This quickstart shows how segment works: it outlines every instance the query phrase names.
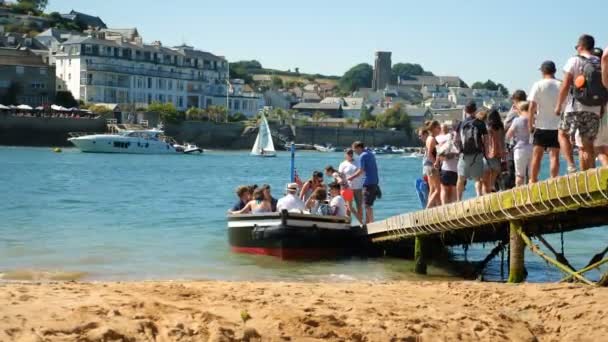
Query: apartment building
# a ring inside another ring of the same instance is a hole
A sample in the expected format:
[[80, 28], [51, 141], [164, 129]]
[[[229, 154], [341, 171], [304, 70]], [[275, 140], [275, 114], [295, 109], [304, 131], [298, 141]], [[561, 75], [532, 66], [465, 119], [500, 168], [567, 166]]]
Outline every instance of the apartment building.
[[62, 81], [60, 85], [72, 92], [74, 98], [89, 102], [128, 104], [142, 109], [153, 102], [173, 103], [180, 111], [192, 107], [204, 108], [214, 103], [214, 98], [227, 93], [228, 63], [225, 58], [184, 45], [175, 47], [166, 47], [157, 41], [151, 44], [144, 44], [136, 29], [105, 29], [91, 31], [85, 36], [75, 35], [62, 42], [55, 53], [56, 77]]

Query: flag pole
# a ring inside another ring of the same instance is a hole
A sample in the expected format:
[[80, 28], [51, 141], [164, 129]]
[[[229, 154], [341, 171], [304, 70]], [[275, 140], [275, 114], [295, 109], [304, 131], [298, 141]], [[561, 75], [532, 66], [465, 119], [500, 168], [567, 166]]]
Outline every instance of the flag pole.
[[291, 181], [292, 183], [295, 182], [295, 143], [292, 142], [290, 147], [291, 157], [291, 163], [290, 167], [291, 177]]

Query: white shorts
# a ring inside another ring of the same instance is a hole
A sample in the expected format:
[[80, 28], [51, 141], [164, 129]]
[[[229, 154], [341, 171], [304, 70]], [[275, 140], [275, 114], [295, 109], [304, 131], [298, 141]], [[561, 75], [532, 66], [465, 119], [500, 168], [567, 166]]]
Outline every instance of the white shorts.
[[517, 177], [521, 177], [525, 178], [528, 174], [530, 164], [532, 155], [532, 146], [522, 148], [518, 148], [514, 150], [514, 156], [515, 172]]

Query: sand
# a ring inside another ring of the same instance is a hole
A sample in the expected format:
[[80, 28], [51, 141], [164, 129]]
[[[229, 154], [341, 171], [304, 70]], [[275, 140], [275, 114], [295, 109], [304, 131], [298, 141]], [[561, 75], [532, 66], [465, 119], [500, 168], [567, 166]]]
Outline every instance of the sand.
[[465, 340], [501, 341], [608, 341], [608, 289], [571, 284], [513, 285], [473, 282], [299, 283], [211, 282], [52, 283], [0, 283], [0, 341], [232, 341], [236, 340], [271, 341], [457, 341]]

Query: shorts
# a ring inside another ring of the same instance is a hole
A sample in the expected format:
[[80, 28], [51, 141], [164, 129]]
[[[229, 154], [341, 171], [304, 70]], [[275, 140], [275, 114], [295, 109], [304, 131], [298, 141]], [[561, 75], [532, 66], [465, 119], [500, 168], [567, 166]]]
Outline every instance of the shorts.
[[485, 159], [484, 166], [486, 171], [490, 171], [501, 172], [502, 168], [501, 162], [501, 158], [487, 158], [489, 159]]
[[458, 177], [458, 173], [453, 171], [441, 170], [440, 173], [440, 181], [443, 186], [456, 186], [457, 184]]
[[459, 159], [458, 164], [458, 176], [463, 177], [467, 179], [473, 179], [477, 180], [481, 178], [483, 174], [484, 164], [484, 155], [482, 153], [469, 155], [462, 154]]
[[530, 145], [529, 147], [519, 148], [514, 150], [514, 154], [515, 172], [516, 176], [524, 178], [528, 176], [528, 172], [531, 160], [532, 154], [532, 149]]
[[354, 200], [357, 206], [362, 206], [363, 204], [363, 190], [361, 189], [353, 189], [354, 196]]
[[591, 112], [580, 111], [582, 112], [575, 112], [563, 113], [560, 120], [559, 129], [567, 133], [572, 136], [578, 131], [582, 139], [583, 138], [593, 140], [597, 137], [600, 124], [600, 118], [598, 114]]
[[367, 185], [363, 187], [363, 201], [365, 206], [372, 208], [374, 204], [380, 193], [379, 186], [377, 185]]
[[558, 131], [554, 130], [536, 129], [533, 135], [533, 145], [543, 147], [544, 149], [555, 148], [560, 148], [558, 137]]
[[424, 166], [423, 167], [423, 175], [426, 176], [431, 177], [440, 175], [439, 174], [439, 170], [434, 167], [435, 166], [426, 165]]
[[606, 118], [602, 118], [598, 134], [594, 142], [594, 147], [599, 147], [608, 146], [608, 125], [606, 122]]

